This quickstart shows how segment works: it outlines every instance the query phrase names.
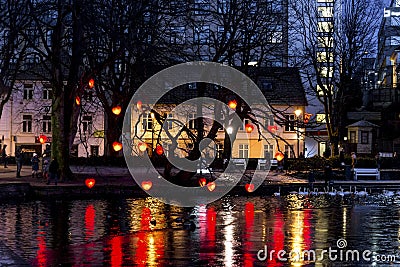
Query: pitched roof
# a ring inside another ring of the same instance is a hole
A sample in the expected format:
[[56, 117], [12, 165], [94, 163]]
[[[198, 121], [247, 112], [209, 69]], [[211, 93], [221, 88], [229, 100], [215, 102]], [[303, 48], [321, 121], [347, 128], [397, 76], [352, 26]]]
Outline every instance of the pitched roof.
[[[279, 67], [253, 67], [247, 71], [247, 74], [259, 88], [265, 97], [269, 104], [274, 105], [297, 106], [307, 106], [307, 100], [299, 72], [297, 68]], [[186, 85], [172, 90], [161, 99], [158, 103], [169, 104], [178, 104], [189, 99], [198, 97], [198, 92], [195, 85], [191, 84], [192, 85]], [[219, 91], [214, 85], [207, 85], [204, 95], [205, 97], [218, 98]]]
[[359, 121], [354, 123], [347, 126], [345, 127], [348, 128], [353, 127], [357, 127], [362, 128], [362, 127], [366, 128], [370, 127], [375, 128], [380, 127], [377, 125], [372, 123], [365, 120], [361, 120]]

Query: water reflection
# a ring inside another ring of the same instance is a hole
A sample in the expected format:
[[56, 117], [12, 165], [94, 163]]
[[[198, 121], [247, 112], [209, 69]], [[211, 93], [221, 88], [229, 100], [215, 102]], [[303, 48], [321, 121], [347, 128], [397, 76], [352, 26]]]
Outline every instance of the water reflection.
[[[304, 251], [329, 249], [336, 246], [336, 242], [340, 237], [348, 241], [348, 248], [362, 250], [369, 249], [375, 254], [396, 254], [399, 248], [400, 224], [400, 201], [382, 202], [378, 205], [374, 204], [368, 199], [361, 202], [355, 200], [331, 199], [326, 196], [309, 196], [291, 195], [285, 198], [261, 197], [227, 197], [208, 205], [202, 205], [192, 208], [183, 208], [166, 205], [152, 198], [107, 200], [39, 201], [15, 204], [0, 204], [0, 239], [26, 259], [34, 266], [54, 266], [58, 265], [79, 266], [264, 266], [359, 266], [357, 262], [331, 262], [326, 258], [316, 262]], [[279, 260], [277, 254], [281, 249], [295, 257], [286, 261]], [[257, 256], [258, 250], [268, 248], [265, 261], [259, 260]]]

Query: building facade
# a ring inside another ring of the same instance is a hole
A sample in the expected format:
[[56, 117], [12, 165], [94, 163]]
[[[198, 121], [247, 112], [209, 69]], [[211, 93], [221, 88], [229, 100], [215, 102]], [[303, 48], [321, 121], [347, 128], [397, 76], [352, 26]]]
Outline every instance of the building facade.
[[[42, 156], [52, 141], [52, 120], [51, 116], [52, 108], [52, 98], [53, 94], [52, 89], [49, 83], [45, 81], [34, 79], [24, 79], [17, 82], [13, 91], [11, 99], [7, 103], [3, 111], [3, 115], [0, 120], [0, 134], [2, 145], [7, 145], [7, 155], [14, 156], [17, 148], [20, 147], [28, 159], [34, 152]], [[72, 147], [71, 155], [77, 157], [99, 156], [104, 154], [104, 113], [98, 99], [91, 94], [94, 92], [89, 92], [82, 98], [81, 109], [81, 113], [78, 120], [78, 131]]]

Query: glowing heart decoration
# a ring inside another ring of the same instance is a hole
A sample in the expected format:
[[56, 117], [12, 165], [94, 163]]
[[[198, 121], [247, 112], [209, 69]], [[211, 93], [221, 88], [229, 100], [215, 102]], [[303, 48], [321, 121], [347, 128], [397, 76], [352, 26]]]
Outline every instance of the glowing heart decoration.
[[162, 146], [161, 145], [157, 145], [155, 151], [157, 155], [162, 155], [164, 151]]
[[112, 108], [112, 113], [116, 115], [119, 115], [120, 114], [122, 110], [121, 106], [118, 105]]
[[142, 152], [146, 151], [147, 149], [147, 144], [143, 142], [139, 142], [138, 145], [139, 150]]
[[207, 182], [206, 178], [202, 177], [199, 179], [199, 184], [202, 188], [203, 187], [207, 184]]
[[151, 181], [143, 181], [141, 184], [142, 188], [146, 191], [150, 190], [151, 189], [153, 185]]
[[47, 136], [43, 135], [40, 135], [39, 137], [39, 141], [42, 145], [43, 144], [47, 142]]
[[76, 96], [75, 101], [78, 106], [80, 106], [81, 102], [81, 100], [79, 96]]
[[229, 108], [234, 109], [236, 109], [237, 105], [237, 101], [236, 100], [232, 100], [228, 102], [228, 104]]
[[94, 86], [95, 82], [93, 78], [92, 78], [88, 81], [88, 85], [91, 90]]
[[246, 191], [250, 193], [254, 191], [254, 184], [253, 184], [249, 183], [251, 184], [246, 184], [245, 187]]
[[216, 183], [215, 182], [211, 182], [207, 184], [207, 187], [210, 192], [214, 191], [216, 187]]
[[116, 151], [120, 151], [123, 147], [122, 148], [122, 143], [115, 141], [112, 145], [114, 150]]
[[90, 190], [95, 184], [95, 179], [93, 178], [89, 178], [85, 180], [85, 184]]
[[137, 101], [136, 105], [137, 109], [141, 111], [142, 109], [142, 101], [138, 100], [140, 101]]
[[251, 133], [254, 129], [254, 125], [253, 125], [249, 123], [245, 125], [245, 128], [247, 133]]
[[284, 155], [280, 152], [278, 152], [275, 154], [275, 158], [279, 161], [280, 161], [284, 159]]

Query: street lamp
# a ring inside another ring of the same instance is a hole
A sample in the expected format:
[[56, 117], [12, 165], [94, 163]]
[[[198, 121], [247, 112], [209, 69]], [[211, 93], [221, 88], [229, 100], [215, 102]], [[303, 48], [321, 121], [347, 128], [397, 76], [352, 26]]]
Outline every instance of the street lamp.
[[302, 110], [300, 109], [296, 109], [294, 112], [296, 116], [296, 120], [297, 128], [296, 126], [297, 130], [296, 128], [297, 136], [297, 145], [298, 159], [300, 156], [300, 147], [299, 143], [300, 139], [299, 128], [299, 118], [302, 113]]
[[154, 148], [154, 120], [155, 116], [154, 112], [151, 112], [150, 115], [152, 120], [151, 125], [151, 133], [152, 135], [151, 140], [152, 138], [151, 143], [152, 141], [151, 146], [151, 150], [153, 154]]

